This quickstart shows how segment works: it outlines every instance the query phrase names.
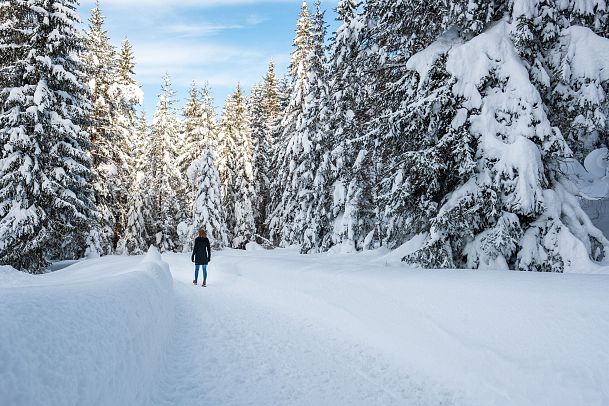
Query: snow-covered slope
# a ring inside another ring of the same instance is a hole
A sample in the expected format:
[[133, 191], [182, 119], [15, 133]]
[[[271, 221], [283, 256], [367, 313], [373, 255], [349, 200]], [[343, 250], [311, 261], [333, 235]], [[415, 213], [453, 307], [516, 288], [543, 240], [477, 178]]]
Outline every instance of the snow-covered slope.
[[83, 262], [59, 272], [38, 277], [2, 271], [0, 279], [0, 398], [3, 405], [127, 404], [132, 405], [469, 405], [609, 405], [609, 348], [605, 342], [609, 334], [609, 275], [557, 274], [516, 272], [411, 270], [398, 263], [400, 258], [380, 251], [354, 255], [299, 255], [292, 249], [281, 250], [223, 251], [212, 257], [207, 288], [192, 286], [192, 267], [188, 254], [165, 254], [164, 259], [171, 267], [173, 286], [164, 266], [155, 260], [141, 265], [141, 258], [113, 257]]
[[174, 305], [172, 279], [166, 264], [162, 262], [159, 253], [153, 250], [144, 257], [108, 257], [83, 262], [60, 271], [40, 276], [34, 276], [5, 268], [0, 269], [0, 402], [3, 406], [18, 405], [134, 405], [147, 403], [148, 394], [165, 351], [165, 346], [173, 321]]

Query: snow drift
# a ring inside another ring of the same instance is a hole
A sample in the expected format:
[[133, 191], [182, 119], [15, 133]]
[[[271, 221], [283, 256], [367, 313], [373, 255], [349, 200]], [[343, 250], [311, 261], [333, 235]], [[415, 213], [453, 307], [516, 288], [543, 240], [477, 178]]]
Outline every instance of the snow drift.
[[3, 406], [18, 405], [94, 405], [145, 404], [150, 386], [162, 360], [168, 335], [173, 323], [173, 281], [167, 264], [162, 261], [158, 251], [152, 247], [145, 257], [116, 258], [108, 257], [87, 261], [53, 273], [35, 277], [5, 267], [0, 270], [0, 397]]

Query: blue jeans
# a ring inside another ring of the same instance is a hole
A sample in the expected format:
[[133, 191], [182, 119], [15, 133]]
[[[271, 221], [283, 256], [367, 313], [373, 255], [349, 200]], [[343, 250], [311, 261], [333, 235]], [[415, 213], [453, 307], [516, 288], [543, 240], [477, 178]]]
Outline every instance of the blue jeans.
[[205, 282], [207, 278], [207, 271], [206, 269], [207, 265], [202, 265], [196, 264], [195, 267], [195, 283], [198, 279], [199, 269], [199, 267], [202, 267], [203, 275], [203, 281]]

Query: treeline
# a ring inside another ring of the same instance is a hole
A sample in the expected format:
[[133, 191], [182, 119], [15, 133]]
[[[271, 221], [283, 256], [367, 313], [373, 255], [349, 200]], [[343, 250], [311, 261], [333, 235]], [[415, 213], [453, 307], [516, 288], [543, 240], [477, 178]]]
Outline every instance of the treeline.
[[608, 110], [609, 68], [601, 58], [586, 64], [595, 52], [609, 51], [609, 11], [601, 0], [555, 2], [470, 0], [412, 2], [340, 0], [335, 12], [341, 26], [328, 38], [321, 2], [315, 1], [312, 14], [304, 2], [298, 19], [291, 64], [285, 78], [278, 81], [273, 65], [247, 98], [240, 87], [229, 97], [217, 121], [210, 89], [194, 85], [180, 118], [169, 77], [165, 77], [152, 124], [137, 112], [141, 97], [128, 40], [118, 52], [110, 44], [99, 5], [93, 10], [84, 38], [75, 28], [75, 1], [14, 1], [2, 5], [1, 16], [2, 111], [0, 129], [3, 155], [0, 164], [0, 261], [34, 273], [46, 268], [49, 259], [81, 257], [87, 251], [99, 253], [138, 254], [152, 243], [167, 251], [188, 250], [196, 229], [205, 227], [215, 247], [243, 248], [251, 240], [269, 247], [299, 245], [302, 253], [333, 251], [346, 252], [404, 245], [404, 261], [424, 267], [516, 269], [559, 272], [595, 266], [607, 256], [609, 243], [581, 209], [573, 182], [567, 182], [563, 164], [572, 158], [582, 161], [588, 153], [609, 143]]

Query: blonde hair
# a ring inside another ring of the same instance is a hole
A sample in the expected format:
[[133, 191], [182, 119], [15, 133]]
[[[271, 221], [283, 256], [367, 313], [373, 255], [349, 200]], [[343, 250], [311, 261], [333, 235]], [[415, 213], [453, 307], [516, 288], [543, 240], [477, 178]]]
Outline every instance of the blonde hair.
[[203, 229], [199, 229], [198, 233], [199, 237], [206, 238], [207, 236], [207, 234], [205, 230]]

